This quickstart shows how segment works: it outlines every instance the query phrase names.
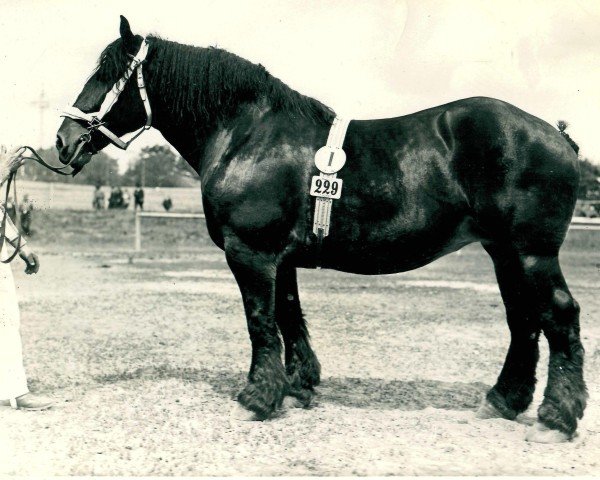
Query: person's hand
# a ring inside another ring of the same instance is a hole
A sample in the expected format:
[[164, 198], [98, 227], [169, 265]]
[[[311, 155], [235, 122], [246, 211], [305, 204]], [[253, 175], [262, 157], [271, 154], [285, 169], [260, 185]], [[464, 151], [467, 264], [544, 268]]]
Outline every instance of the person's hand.
[[2, 146], [0, 149], [0, 154], [8, 156], [8, 158], [6, 166], [10, 173], [14, 173], [18, 168], [24, 164], [25, 160], [22, 155], [18, 154], [20, 148], [8, 147]]
[[25, 160], [22, 156], [18, 155], [12, 156], [9, 162], [9, 171], [12, 173], [16, 172], [25, 162]]
[[25, 160], [18, 152], [21, 152], [21, 148], [14, 148], [10, 149], [3, 145], [0, 145], [0, 186], [9, 178], [9, 176], [13, 173], [23, 164]]
[[25, 247], [21, 249], [19, 256], [22, 258], [26, 265], [25, 272], [27, 274], [34, 274], [38, 272], [40, 265], [38, 256]]

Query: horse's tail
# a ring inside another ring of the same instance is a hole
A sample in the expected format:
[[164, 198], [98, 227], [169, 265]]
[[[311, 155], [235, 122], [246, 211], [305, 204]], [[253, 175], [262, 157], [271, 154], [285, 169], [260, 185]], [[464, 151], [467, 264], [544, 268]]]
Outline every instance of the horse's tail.
[[557, 123], [557, 127], [560, 133], [567, 141], [576, 153], [578, 154], [579, 150], [579, 146], [578, 145], [570, 136], [566, 131], [568, 124], [567, 122], [563, 120], [559, 120]]

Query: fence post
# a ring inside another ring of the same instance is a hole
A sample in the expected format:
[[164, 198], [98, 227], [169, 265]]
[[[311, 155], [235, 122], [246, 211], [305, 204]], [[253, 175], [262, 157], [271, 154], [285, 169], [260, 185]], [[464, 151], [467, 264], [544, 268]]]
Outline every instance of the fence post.
[[48, 204], [49, 208], [52, 208], [53, 207], [54, 195], [54, 182], [49, 182], [49, 189], [48, 198], [49, 196]]
[[136, 210], [135, 215], [135, 239], [134, 248], [135, 252], [140, 252], [141, 250], [141, 217], [140, 212]]

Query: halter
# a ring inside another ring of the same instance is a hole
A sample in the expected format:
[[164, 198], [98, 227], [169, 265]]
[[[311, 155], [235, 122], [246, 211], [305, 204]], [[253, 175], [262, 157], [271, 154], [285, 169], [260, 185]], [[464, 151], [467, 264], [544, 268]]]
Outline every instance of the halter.
[[[68, 117], [78, 121], [82, 121], [87, 122], [87, 133], [82, 134], [79, 139], [79, 145], [68, 163], [71, 163], [79, 154], [83, 146], [91, 141], [91, 133], [98, 131], [107, 137], [112, 144], [121, 149], [126, 150], [131, 143], [146, 130], [151, 127], [152, 119], [152, 113], [147, 93], [142, 70], [142, 66], [147, 56], [149, 45], [147, 40], [143, 39], [138, 53], [134, 56], [130, 55], [132, 60], [122, 77], [118, 80], [107, 94], [98, 112], [92, 113], [86, 113], [74, 106], [67, 107], [63, 112], [61, 117]], [[126, 142], [124, 141], [106, 127], [103, 119], [115, 104], [130, 78], [135, 70], [137, 70], [137, 83], [140, 94], [146, 113], [146, 122], [144, 126], [140, 128], [130, 140]]]

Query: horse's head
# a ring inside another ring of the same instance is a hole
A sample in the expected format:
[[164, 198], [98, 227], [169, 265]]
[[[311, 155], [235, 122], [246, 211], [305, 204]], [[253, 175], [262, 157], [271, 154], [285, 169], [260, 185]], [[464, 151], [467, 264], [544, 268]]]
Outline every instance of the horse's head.
[[149, 128], [150, 118], [150, 110], [142, 74], [137, 67], [145, 57], [147, 47], [142, 36], [133, 34], [126, 18], [121, 15], [120, 37], [105, 48], [100, 57], [98, 66], [85, 85], [72, 107], [68, 108], [63, 115], [65, 118], [57, 133], [56, 145], [61, 163], [72, 165], [74, 174], [81, 170], [85, 164], [89, 162], [93, 154], [112, 143], [124, 149], [129, 145], [118, 138], [125, 134], [144, 127]]

